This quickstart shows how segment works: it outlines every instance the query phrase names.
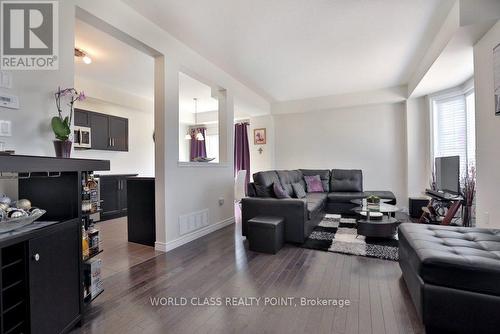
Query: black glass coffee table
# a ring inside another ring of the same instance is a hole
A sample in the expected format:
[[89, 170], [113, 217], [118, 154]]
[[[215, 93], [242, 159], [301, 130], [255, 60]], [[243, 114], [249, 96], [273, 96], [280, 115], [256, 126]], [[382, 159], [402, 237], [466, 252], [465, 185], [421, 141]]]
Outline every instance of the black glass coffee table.
[[394, 205], [388, 204], [388, 200], [381, 199], [380, 203], [375, 209], [367, 204], [366, 200], [358, 199], [360, 200], [353, 200], [350, 202], [360, 205], [352, 210], [357, 212], [360, 218], [357, 221], [357, 233], [366, 237], [391, 238], [397, 233], [397, 229], [400, 223], [396, 218], [392, 217], [395, 213], [399, 211], [400, 209]]
[[394, 237], [397, 233], [397, 229], [400, 223], [396, 218], [384, 216], [381, 220], [373, 220], [357, 219], [357, 234], [362, 235], [366, 237], [389, 238]]

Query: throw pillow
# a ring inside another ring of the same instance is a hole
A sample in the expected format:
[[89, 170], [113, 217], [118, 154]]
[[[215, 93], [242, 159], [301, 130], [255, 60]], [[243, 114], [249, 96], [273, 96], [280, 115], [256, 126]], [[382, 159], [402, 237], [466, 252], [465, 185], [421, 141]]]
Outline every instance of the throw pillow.
[[306, 183], [307, 188], [307, 192], [311, 193], [318, 192], [324, 192], [323, 186], [319, 175], [315, 175], [313, 176], [304, 176], [304, 179]]
[[273, 184], [273, 188], [275, 196], [280, 199], [286, 198], [290, 198], [290, 197], [283, 187], [279, 183], [275, 182]]
[[306, 193], [303, 186], [299, 183], [293, 183], [292, 186], [294, 193], [295, 197], [300, 199], [306, 197]]

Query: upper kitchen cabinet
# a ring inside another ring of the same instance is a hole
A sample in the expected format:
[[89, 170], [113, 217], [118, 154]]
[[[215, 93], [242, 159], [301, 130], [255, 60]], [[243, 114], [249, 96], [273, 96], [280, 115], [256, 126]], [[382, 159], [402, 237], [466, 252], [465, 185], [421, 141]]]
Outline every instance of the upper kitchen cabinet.
[[109, 132], [109, 116], [102, 114], [93, 113], [89, 113], [91, 133], [91, 149], [104, 150], [108, 150], [112, 149], [110, 137]]
[[75, 121], [75, 126], [82, 126], [89, 127], [91, 132], [91, 149], [114, 151], [128, 151], [128, 119], [79, 109], [75, 109], [74, 119]]
[[128, 119], [118, 117], [110, 116], [109, 119], [109, 133], [111, 140], [111, 144], [112, 150], [121, 151], [128, 151]]
[[90, 127], [90, 112], [81, 109], [75, 108], [74, 113], [74, 123], [77, 127], [78, 126]]

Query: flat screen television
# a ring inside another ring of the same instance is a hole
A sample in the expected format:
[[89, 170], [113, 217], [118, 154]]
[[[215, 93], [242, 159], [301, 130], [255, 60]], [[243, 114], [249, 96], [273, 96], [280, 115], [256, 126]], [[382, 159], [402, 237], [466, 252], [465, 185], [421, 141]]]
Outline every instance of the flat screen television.
[[460, 156], [450, 156], [448, 157], [439, 157], [435, 159], [435, 168], [436, 182], [437, 190], [452, 194], [458, 195], [460, 192]]

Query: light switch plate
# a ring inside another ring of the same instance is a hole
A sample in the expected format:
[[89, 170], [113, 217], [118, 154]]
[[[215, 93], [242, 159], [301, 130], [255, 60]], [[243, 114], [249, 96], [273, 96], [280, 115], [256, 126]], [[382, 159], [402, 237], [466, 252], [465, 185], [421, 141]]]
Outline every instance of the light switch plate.
[[12, 80], [13, 82], [12, 74], [8, 72], [3, 71], [1, 72], [0, 73], [0, 87], [4, 88], [8, 88], [8, 89], [12, 88]]
[[11, 125], [11, 121], [0, 120], [0, 136], [12, 136]]

